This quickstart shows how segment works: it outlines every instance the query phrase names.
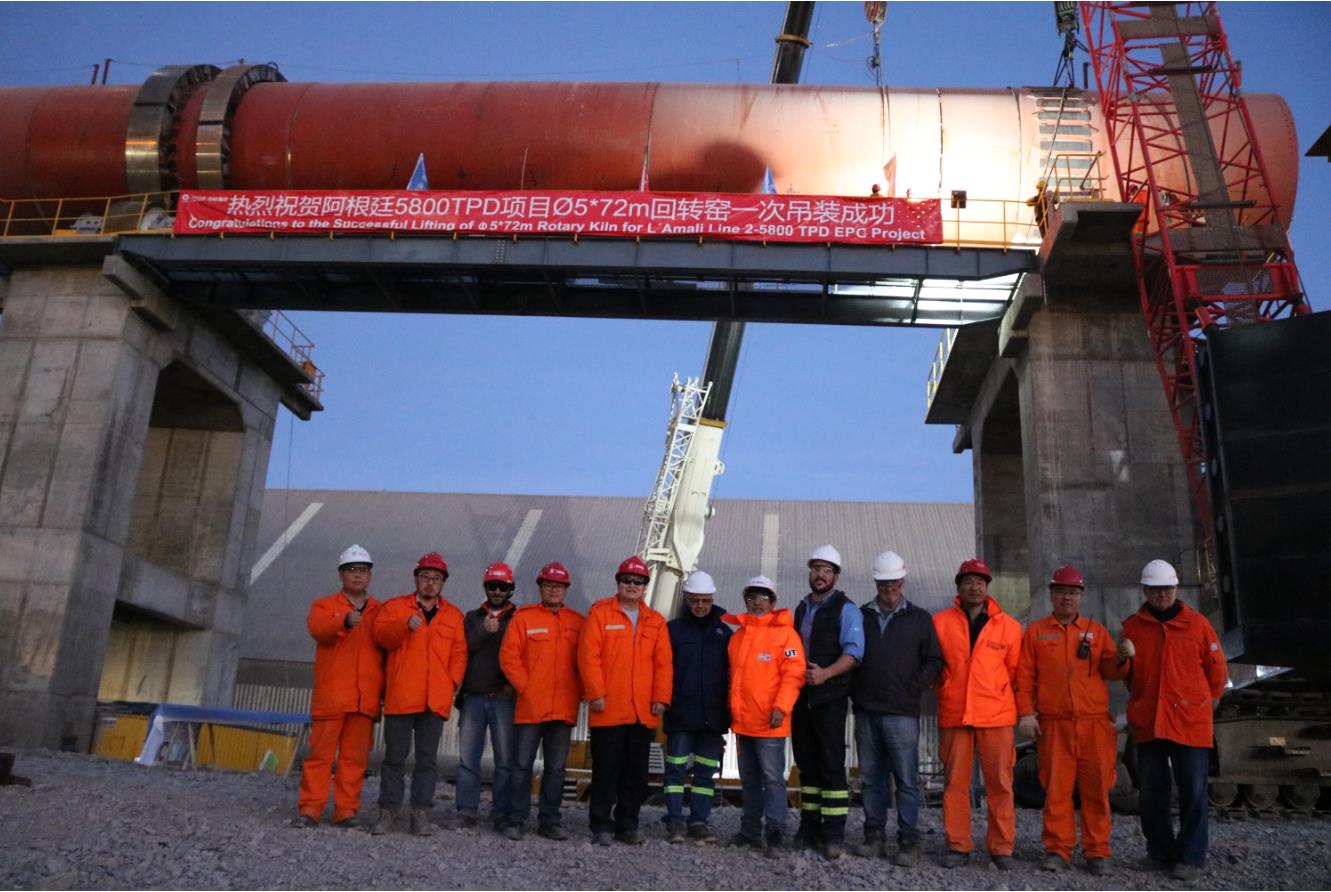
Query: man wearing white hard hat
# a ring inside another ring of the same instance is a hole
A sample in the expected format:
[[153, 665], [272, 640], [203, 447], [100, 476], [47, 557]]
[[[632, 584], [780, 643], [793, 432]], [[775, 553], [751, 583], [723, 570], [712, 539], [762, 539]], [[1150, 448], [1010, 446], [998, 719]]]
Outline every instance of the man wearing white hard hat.
[[380, 719], [384, 677], [384, 654], [372, 640], [371, 629], [380, 604], [367, 593], [373, 564], [369, 553], [358, 544], [344, 549], [337, 564], [341, 590], [312, 603], [306, 625], [316, 644], [311, 715], [310, 750], [303, 764], [296, 827], [311, 827], [319, 824], [332, 784], [334, 801], [333, 826], [351, 826], [360, 805], [361, 792], [373, 734], [373, 724]]
[[790, 736], [791, 716], [804, 681], [806, 667], [803, 649], [789, 610], [776, 609], [776, 589], [771, 580], [761, 575], [748, 580], [743, 591], [746, 613], [729, 619], [740, 626], [727, 645], [730, 670], [730, 713], [738, 751], [738, 764], [743, 792], [743, 807], [739, 833], [732, 838], [731, 845], [764, 849], [768, 858], [780, 858], [787, 850], [785, 830], [788, 813], [786, 782], [786, 740]]
[[801, 783], [801, 821], [796, 846], [820, 849], [827, 858], [836, 859], [844, 855], [844, 831], [850, 803], [845, 764], [845, 726], [853, 671], [864, 655], [864, 634], [860, 608], [835, 586], [842, 567], [840, 552], [829, 544], [815, 549], [807, 562], [810, 593], [799, 602], [793, 620], [806, 654], [806, 681], [795, 708], [792, 725], [792, 745]]
[[[705, 845], [718, 841], [708, 823], [715, 792], [714, 779], [721, 766], [725, 733], [729, 730], [727, 646], [733, 630], [720, 619], [726, 612], [714, 604], [715, 584], [709, 573], [699, 570], [688, 575], [682, 586], [683, 604], [679, 615], [667, 623], [673, 656], [673, 691], [670, 706], [663, 715], [663, 728], [667, 735], [663, 781], [666, 808], [667, 840], [672, 843], [683, 843], [686, 838]], [[692, 762], [687, 823], [684, 815], [685, 783]]]
[[[1123, 623], [1123, 636], [1131, 662], [1126, 679], [1129, 692], [1127, 719], [1137, 751], [1140, 786], [1140, 818], [1150, 866], [1171, 871], [1175, 879], [1196, 880], [1204, 866], [1208, 840], [1208, 767], [1213, 738], [1212, 705], [1223, 693], [1228, 676], [1227, 665], [1216, 633], [1205, 617], [1177, 599], [1178, 575], [1172, 565], [1157, 558], [1143, 568], [1141, 582], [1145, 604]], [[1179, 826], [1176, 834], [1171, 817], [1171, 776], [1178, 789]]]
[[[919, 858], [919, 833], [918, 753], [921, 695], [932, 687], [943, 667], [943, 657], [931, 615], [903, 597], [907, 570], [903, 558], [891, 550], [877, 556], [871, 569], [877, 595], [861, 608], [865, 633], [865, 655], [853, 678], [851, 694], [855, 712], [855, 732], [860, 771], [863, 780], [864, 842], [855, 852], [866, 857], [889, 856], [886, 839], [886, 816], [888, 801], [895, 802], [897, 822], [895, 863], [899, 866], [916, 866]], [[890, 795], [889, 776], [895, 788], [895, 796]]]

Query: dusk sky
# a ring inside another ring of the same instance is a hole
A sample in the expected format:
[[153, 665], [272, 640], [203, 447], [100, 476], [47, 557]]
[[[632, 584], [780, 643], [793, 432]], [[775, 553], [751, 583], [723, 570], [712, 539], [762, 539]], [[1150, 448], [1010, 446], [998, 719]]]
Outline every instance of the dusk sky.
[[[671, 375], [700, 374], [712, 323], [449, 316], [346, 315], [302, 312], [295, 320], [316, 343], [315, 360], [327, 373], [326, 409], [306, 424], [281, 411], [269, 472], [270, 487], [628, 496], [645, 497], [661, 460]], [[110, 83], [140, 83], [161, 64], [273, 61], [291, 81], [561, 80], [767, 83], [784, 3], [726, 3], [114, 4], [0, 3], [0, 85], [86, 84], [96, 63], [111, 57]], [[952, 455], [953, 428], [924, 426], [925, 382], [941, 330], [750, 324], [734, 392], [716, 497], [765, 499], [971, 501], [971, 454]], [[1051, 84], [1061, 44], [1050, 3], [959, 4], [890, 2], [882, 42], [884, 81], [889, 86], [1005, 87]], [[1219, 6], [1234, 56], [1242, 61], [1245, 91], [1280, 93], [1294, 112], [1301, 155], [1331, 123], [1326, 93], [1331, 80], [1331, 3], [1230, 3]], [[862, 3], [818, 3], [802, 83], [873, 86], [866, 60], [872, 49]], [[1326, 251], [1331, 166], [1319, 157], [1303, 160], [1291, 238], [1314, 309], [1326, 309], [1331, 267]]]

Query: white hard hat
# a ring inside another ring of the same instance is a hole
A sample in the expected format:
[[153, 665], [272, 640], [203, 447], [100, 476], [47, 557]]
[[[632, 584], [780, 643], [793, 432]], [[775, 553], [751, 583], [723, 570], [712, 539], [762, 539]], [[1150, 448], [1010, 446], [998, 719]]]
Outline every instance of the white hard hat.
[[822, 545], [815, 549], [810, 556], [807, 563], [810, 565], [815, 561], [822, 561], [833, 565], [839, 574], [842, 566], [842, 559], [837, 549], [830, 545]]
[[1177, 586], [1179, 582], [1178, 576], [1174, 567], [1166, 561], [1159, 559], [1155, 559], [1146, 564], [1142, 571], [1141, 580], [1141, 585], [1150, 587]]
[[775, 600], [776, 596], [776, 591], [774, 583], [767, 577], [763, 575], [758, 575], [748, 580], [744, 586], [744, 590], [753, 589], [764, 589], [772, 593], [772, 599]]
[[358, 544], [353, 544], [343, 551], [340, 555], [338, 565], [339, 569], [343, 566], [353, 563], [363, 563], [372, 567], [373, 563], [370, 555], [367, 550]]
[[873, 564], [873, 578], [877, 581], [887, 581], [904, 579], [907, 574], [906, 566], [902, 557], [893, 551], [888, 550], [876, 557]]
[[688, 594], [709, 595], [714, 595], [716, 591], [715, 583], [709, 574], [700, 569], [689, 574], [683, 584], [683, 591]]

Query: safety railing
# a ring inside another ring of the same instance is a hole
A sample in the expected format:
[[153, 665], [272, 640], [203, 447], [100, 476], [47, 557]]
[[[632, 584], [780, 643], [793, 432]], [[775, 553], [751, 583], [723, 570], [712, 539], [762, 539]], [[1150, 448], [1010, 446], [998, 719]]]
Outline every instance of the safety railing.
[[325, 373], [312, 362], [312, 352], [315, 345], [301, 330], [288, 315], [279, 310], [262, 310], [258, 312], [266, 315], [261, 324], [263, 333], [290, 357], [310, 379], [309, 383], [301, 386], [316, 400], [320, 400], [324, 391]]
[[0, 199], [0, 238], [65, 237], [87, 237], [110, 236], [128, 232], [151, 232], [170, 231], [174, 218], [171, 208], [175, 207], [176, 193], [148, 193], [99, 197], [33, 199]]
[[931, 364], [930, 372], [926, 385], [926, 411], [931, 406], [941, 382], [942, 377], [957, 335], [957, 328], [946, 328], [942, 333]]
[[1101, 163], [1104, 151], [1092, 152], [1067, 152], [1054, 155], [1050, 160], [1045, 176], [1048, 191], [1059, 201], [1091, 201], [1104, 200], [1107, 180], [1103, 172]]

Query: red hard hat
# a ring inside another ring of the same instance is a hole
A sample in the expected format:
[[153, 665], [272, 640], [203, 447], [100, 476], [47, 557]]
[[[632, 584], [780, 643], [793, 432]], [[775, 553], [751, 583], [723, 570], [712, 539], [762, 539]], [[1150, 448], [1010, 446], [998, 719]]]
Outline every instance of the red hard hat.
[[545, 581], [550, 582], [560, 583], [567, 585], [571, 584], [570, 576], [567, 570], [561, 563], [555, 562], [551, 562], [542, 567], [536, 579], [537, 583]]
[[992, 581], [992, 576], [989, 569], [984, 561], [979, 559], [968, 559], [961, 564], [954, 580], [954, 584], [959, 584], [962, 578], [967, 575], [977, 575], [983, 577], [987, 583]]
[[514, 584], [514, 576], [512, 568], [504, 562], [497, 562], [488, 566], [485, 571], [482, 583], [495, 581], [502, 582], [509, 584]]
[[624, 560], [619, 566], [616, 572], [616, 577], [622, 574], [635, 574], [646, 578], [650, 578], [650, 571], [647, 565], [642, 559], [635, 555]]
[[1085, 583], [1082, 575], [1073, 565], [1065, 565], [1056, 569], [1053, 573], [1050, 582], [1050, 586], [1059, 585], [1073, 586], [1084, 589]]
[[424, 569], [431, 569], [441, 571], [447, 578], [448, 574], [448, 568], [447, 564], [441, 555], [436, 552], [431, 552], [424, 555], [419, 559], [413, 575]]

